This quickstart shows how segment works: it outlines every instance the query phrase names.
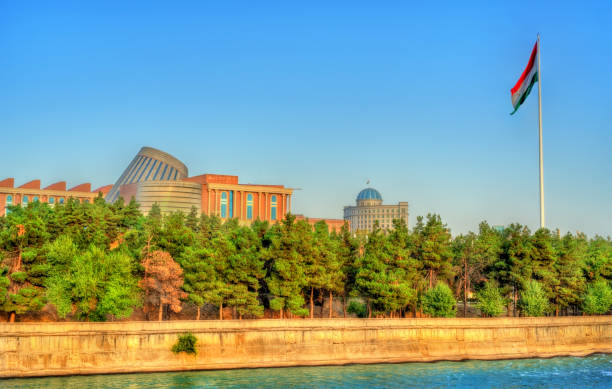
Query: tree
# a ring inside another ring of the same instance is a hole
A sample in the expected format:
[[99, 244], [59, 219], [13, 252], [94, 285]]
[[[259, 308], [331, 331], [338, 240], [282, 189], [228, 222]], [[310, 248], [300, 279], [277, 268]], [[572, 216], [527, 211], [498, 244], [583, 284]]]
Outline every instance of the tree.
[[269, 264], [266, 282], [270, 293], [274, 296], [270, 302], [270, 308], [280, 312], [281, 319], [285, 310], [302, 317], [308, 314], [308, 310], [303, 308], [305, 301], [301, 293], [307, 282], [306, 278], [303, 253], [307, 250], [307, 242], [299, 240], [299, 236], [305, 236], [310, 227], [305, 221], [295, 222], [295, 216], [288, 214], [281, 224], [272, 228], [268, 237], [271, 241], [270, 246], [264, 254]]
[[583, 298], [582, 308], [584, 313], [591, 315], [597, 314], [601, 315], [609, 312], [612, 305], [612, 289], [607, 281], [600, 280], [588, 285], [586, 292]]
[[476, 307], [480, 310], [483, 317], [496, 317], [500, 315], [503, 311], [505, 301], [500, 292], [499, 288], [491, 282], [487, 282], [483, 288], [476, 293], [476, 297], [478, 302]]
[[187, 294], [181, 290], [183, 283], [183, 272], [180, 266], [175, 262], [170, 254], [160, 250], [156, 250], [151, 253], [147, 253], [142, 262], [145, 272], [141, 285], [149, 302], [155, 303], [159, 306], [158, 315], [158, 320], [162, 321], [163, 308], [165, 304], [174, 312], [180, 312], [182, 308], [181, 303], [181, 299], [187, 297]]
[[[504, 229], [500, 255], [491, 266], [491, 270], [489, 276], [499, 284], [503, 294], [511, 297], [514, 309], [514, 317], [517, 313], [517, 304], [519, 292], [526, 281], [531, 279], [532, 271], [532, 246], [531, 233], [528, 228], [518, 224], [512, 224]], [[511, 312], [510, 307], [508, 309], [508, 316]]]
[[453, 274], [452, 267], [452, 261], [453, 255], [451, 247], [451, 236], [450, 231], [446, 225], [442, 221], [439, 215], [433, 214], [428, 214], [424, 224], [423, 217], [419, 216], [413, 232], [414, 236], [413, 241], [415, 245], [413, 252], [417, 259], [421, 261], [424, 272], [424, 277], [428, 280], [429, 288], [432, 288], [438, 278], [445, 280], [449, 280]]
[[422, 297], [423, 312], [433, 317], [455, 317], [456, 313], [456, 301], [450, 288], [445, 283], [439, 282], [435, 287], [427, 291]]
[[549, 301], [546, 295], [546, 293], [541, 284], [535, 280], [526, 281], [520, 294], [520, 298], [518, 304], [522, 314], [526, 316], [544, 316], [549, 311], [550, 307]]
[[133, 274], [132, 258], [121, 250], [108, 253], [92, 244], [84, 253], [78, 253], [76, 245], [72, 241], [70, 237], [62, 236], [48, 246], [48, 260], [54, 266], [46, 283], [48, 300], [56, 306], [59, 316], [63, 317], [72, 312], [79, 318], [87, 320], [100, 321], [106, 320], [107, 316], [114, 318], [125, 318], [131, 315], [134, 307], [140, 305], [140, 298], [136, 279]]
[[29, 204], [27, 208], [14, 207], [5, 218], [5, 227], [0, 233], [0, 249], [3, 253], [3, 260], [0, 265], [9, 281], [6, 293], [0, 300], [4, 301], [1, 307], [2, 310], [9, 313], [9, 321], [14, 322], [17, 315], [32, 311], [40, 310], [44, 305], [45, 301], [43, 285], [49, 268], [44, 262], [44, 258], [41, 254], [41, 248], [50, 236], [48, 231], [50, 210], [46, 204], [35, 202]]
[[236, 309], [240, 320], [245, 315], [259, 317], [263, 315], [263, 307], [258, 300], [259, 280], [264, 277], [263, 261], [260, 256], [260, 242], [254, 231], [247, 227], [239, 227], [237, 220], [233, 219], [226, 222], [224, 226], [225, 232], [224, 244], [228, 247], [227, 270], [223, 276], [229, 291], [227, 305]]
[[220, 314], [219, 318], [222, 319], [222, 309], [225, 293], [225, 284], [216, 266], [212, 249], [199, 247], [187, 247], [183, 253], [181, 258], [180, 263], [184, 271], [184, 281], [183, 288], [187, 294], [188, 299], [197, 306], [197, 313], [196, 320], [200, 319], [201, 308], [206, 302], [214, 305], [220, 307]]
[[342, 292], [344, 317], [346, 317], [347, 308], [346, 307], [348, 297], [350, 296], [355, 288], [355, 278], [357, 269], [355, 265], [358, 255], [359, 245], [357, 241], [351, 234], [347, 223], [345, 222], [338, 235], [333, 236], [337, 241], [336, 245], [337, 255], [337, 259], [341, 265], [341, 271], [344, 278], [343, 281], [343, 288]]
[[555, 314], [558, 315], [560, 310], [568, 309], [570, 307], [577, 307], [581, 300], [581, 296], [585, 289], [585, 279], [581, 267], [586, 255], [586, 243], [578, 237], [574, 237], [569, 233], [561, 239], [557, 241], [557, 260], [554, 265], [554, 270], [555, 276], [558, 281], [553, 285], [553, 302], [555, 309]]

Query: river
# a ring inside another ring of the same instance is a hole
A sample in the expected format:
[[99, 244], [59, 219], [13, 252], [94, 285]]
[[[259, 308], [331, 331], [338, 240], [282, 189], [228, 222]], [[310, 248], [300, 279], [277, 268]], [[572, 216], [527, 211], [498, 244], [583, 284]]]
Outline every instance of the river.
[[0, 388], [30, 389], [117, 388], [139, 389], [144, 388], [358, 388], [527, 388], [612, 388], [612, 355], [598, 354], [583, 358], [571, 357], [513, 360], [388, 364], [285, 368], [250, 369], [168, 373], [104, 375], [17, 379], [0, 380]]

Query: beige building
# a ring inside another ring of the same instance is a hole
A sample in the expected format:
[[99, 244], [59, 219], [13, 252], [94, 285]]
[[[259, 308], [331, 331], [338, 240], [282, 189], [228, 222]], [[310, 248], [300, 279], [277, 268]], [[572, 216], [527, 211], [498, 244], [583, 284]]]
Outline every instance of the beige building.
[[351, 233], [360, 231], [367, 232], [372, 231], [375, 221], [378, 221], [380, 226], [384, 231], [393, 228], [393, 219], [403, 219], [408, 227], [408, 202], [400, 202], [395, 205], [383, 205], [383, 200], [381, 195], [376, 189], [370, 188], [366, 188], [359, 193], [356, 199], [356, 206], [348, 206], [344, 207], [344, 219], [350, 222]]

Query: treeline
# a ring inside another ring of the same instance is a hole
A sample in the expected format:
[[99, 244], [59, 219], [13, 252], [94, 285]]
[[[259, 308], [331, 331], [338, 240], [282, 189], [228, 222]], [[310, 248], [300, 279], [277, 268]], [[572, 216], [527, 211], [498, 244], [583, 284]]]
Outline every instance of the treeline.
[[[100, 197], [90, 204], [71, 201], [51, 207], [43, 203], [31, 203], [25, 208], [11, 207], [8, 214], [0, 219], [0, 308], [12, 322], [21, 315], [37, 312], [50, 303], [62, 318], [97, 321], [129, 318], [140, 307], [153, 319], [162, 320], [168, 311], [179, 312], [186, 303], [198, 308], [193, 318], [200, 319], [202, 307], [218, 309], [219, 319], [229, 310], [234, 318], [258, 318], [268, 311], [281, 318], [300, 316], [311, 317], [327, 303], [326, 316], [333, 317], [333, 301], [340, 301], [344, 311], [367, 317], [456, 316], [457, 301], [470, 301], [482, 316], [514, 315], [519, 316], [605, 314], [612, 304], [612, 240], [596, 236], [590, 240], [582, 234], [560, 236], [546, 229], [533, 232], [517, 223], [499, 231], [482, 222], [478, 232], [454, 237], [438, 215], [421, 216], [410, 231], [400, 219], [395, 221], [393, 230], [386, 232], [377, 227], [368, 235], [353, 236], [346, 227], [339, 232], [330, 232], [323, 221], [312, 226], [289, 215], [277, 224], [258, 221], [249, 226], [240, 225], [236, 220], [222, 221], [215, 216], [175, 213], [163, 216], [156, 205], [145, 218], [135, 202], [108, 204]], [[460, 306], [466, 316], [468, 303]]]

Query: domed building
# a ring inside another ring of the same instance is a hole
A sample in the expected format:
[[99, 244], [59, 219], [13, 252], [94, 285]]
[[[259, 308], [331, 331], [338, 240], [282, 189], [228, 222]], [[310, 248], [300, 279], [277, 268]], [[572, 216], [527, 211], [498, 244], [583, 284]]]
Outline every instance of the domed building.
[[344, 219], [350, 222], [351, 233], [360, 231], [367, 232], [372, 231], [375, 221], [378, 221], [380, 226], [384, 230], [388, 230], [393, 228], [393, 219], [403, 219], [408, 226], [408, 202], [400, 202], [395, 205], [384, 205], [382, 196], [375, 188], [365, 188], [356, 196], [356, 206], [348, 206], [344, 207]]

